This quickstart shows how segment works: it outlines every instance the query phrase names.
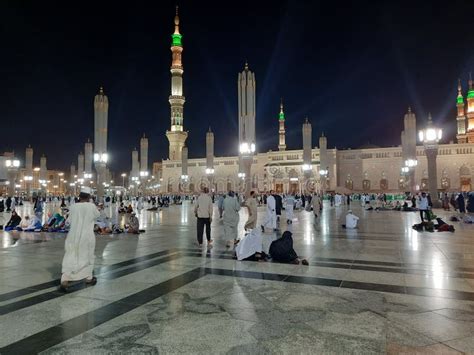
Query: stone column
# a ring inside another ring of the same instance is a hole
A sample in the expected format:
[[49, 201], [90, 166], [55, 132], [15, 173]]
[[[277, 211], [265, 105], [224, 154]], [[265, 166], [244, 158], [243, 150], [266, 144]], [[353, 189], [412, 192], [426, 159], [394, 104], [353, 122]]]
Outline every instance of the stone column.
[[441, 204], [438, 197], [437, 182], [438, 181], [437, 176], [437, 165], [436, 161], [438, 152], [438, 147], [425, 147], [425, 153], [427, 158], [428, 170], [428, 179], [429, 191], [433, 205], [433, 207], [439, 208]]

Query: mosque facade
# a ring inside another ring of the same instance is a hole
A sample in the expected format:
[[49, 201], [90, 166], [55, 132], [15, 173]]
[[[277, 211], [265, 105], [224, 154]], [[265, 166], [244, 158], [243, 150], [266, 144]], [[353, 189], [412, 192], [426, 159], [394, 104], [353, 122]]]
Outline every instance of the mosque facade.
[[[179, 29], [179, 18], [176, 12], [175, 30], [172, 36], [171, 94], [169, 98], [171, 109], [171, 123], [166, 135], [169, 141], [169, 155], [167, 159], [155, 165], [160, 168], [155, 173], [160, 176], [160, 192], [165, 193], [197, 193], [205, 186], [218, 193], [241, 189], [244, 181], [253, 189], [262, 192], [273, 190], [282, 193], [301, 193], [308, 190], [321, 191], [366, 192], [370, 193], [387, 192], [395, 193], [428, 190], [428, 168], [424, 146], [416, 140], [417, 130], [415, 113], [409, 109], [404, 118], [404, 130], [401, 134], [401, 145], [397, 147], [384, 147], [368, 146], [358, 149], [327, 149], [328, 139], [322, 134], [316, 146], [312, 146], [310, 156], [311, 161], [308, 165], [308, 153], [304, 154], [303, 149], [287, 150], [285, 139], [285, 114], [282, 100], [279, 113], [275, 118], [275, 146], [277, 150], [253, 154], [250, 169], [250, 175], [244, 180], [241, 174], [241, 162], [240, 155], [222, 157], [218, 156], [188, 159], [182, 152], [188, 134], [185, 130], [183, 109], [185, 100], [183, 95], [182, 36]], [[469, 78], [469, 87], [466, 97], [462, 94], [461, 84], [459, 81], [457, 101], [457, 118], [453, 122], [457, 127], [456, 141], [448, 144], [439, 144], [437, 160], [437, 186], [439, 191], [469, 191], [473, 190], [474, 166], [474, 91], [472, 78]], [[408, 158], [416, 161], [417, 165], [407, 173], [401, 170]], [[215, 152], [207, 137], [207, 151]], [[247, 63], [244, 70], [249, 71]], [[239, 89], [239, 104], [241, 93]]]

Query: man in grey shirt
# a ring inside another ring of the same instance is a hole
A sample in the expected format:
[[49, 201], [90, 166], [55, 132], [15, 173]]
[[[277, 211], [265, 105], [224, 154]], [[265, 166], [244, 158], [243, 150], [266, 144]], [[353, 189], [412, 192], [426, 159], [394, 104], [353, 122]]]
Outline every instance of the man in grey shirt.
[[213, 206], [211, 197], [208, 194], [209, 191], [207, 187], [205, 187], [200, 195], [197, 199], [195, 207], [195, 215], [197, 218], [197, 239], [200, 248], [203, 242], [203, 236], [204, 226], [206, 226], [206, 235], [208, 246], [212, 246], [211, 231], [211, 226], [213, 211]]

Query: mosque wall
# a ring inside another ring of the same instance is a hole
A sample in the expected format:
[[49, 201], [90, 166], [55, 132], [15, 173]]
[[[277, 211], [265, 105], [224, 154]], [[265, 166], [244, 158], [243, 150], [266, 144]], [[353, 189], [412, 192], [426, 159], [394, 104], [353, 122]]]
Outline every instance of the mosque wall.
[[[410, 191], [401, 173], [402, 161], [402, 152], [401, 147], [353, 149], [344, 150], [328, 149], [326, 167], [320, 167], [319, 148], [312, 149], [312, 188], [318, 191], [323, 190], [322, 180], [319, 174], [320, 169], [328, 168], [328, 184], [324, 189], [333, 191], [337, 189], [350, 190], [357, 192], [397, 192]], [[205, 173], [206, 158], [189, 159], [188, 168], [189, 181], [184, 190], [180, 183], [181, 169], [181, 161], [163, 160], [161, 192], [183, 192], [198, 192], [201, 185], [209, 186], [218, 192], [226, 192], [229, 188], [238, 191], [241, 181], [238, 177], [238, 157], [218, 157], [214, 159], [214, 168], [213, 187]], [[253, 189], [263, 192], [272, 189], [285, 193], [291, 191], [300, 192], [305, 189], [305, 181], [302, 169], [302, 150], [288, 150], [286, 151], [271, 151], [255, 155], [251, 171], [250, 183]], [[461, 144], [440, 144], [437, 161], [438, 189], [447, 191], [464, 189], [469, 190], [474, 188], [474, 144], [469, 143]], [[422, 145], [416, 148], [418, 164], [414, 174], [419, 189], [427, 189], [427, 162]]]

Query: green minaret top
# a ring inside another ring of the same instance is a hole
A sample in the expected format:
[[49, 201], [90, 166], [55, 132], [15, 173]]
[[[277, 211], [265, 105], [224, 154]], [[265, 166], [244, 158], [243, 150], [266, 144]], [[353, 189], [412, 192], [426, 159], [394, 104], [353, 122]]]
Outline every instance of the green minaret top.
[[176, 14], [174, 20], [175, 25], [175, 29], [174, 33], [170, 36], [172, 36], [172, 46], [177, 46], [181, 47], [182, 45], [182, 39], [181, 41], [182, 36], [179, 31], [179, 21], [178, 10], [178, 6], [176, 6]]
[[283, 109], [283, 102], [281, 98], [280, 108], [279, 119], [280, 121], [284, 121], [285, 119], [285, 115]]
[[474, 93], [473, 82], [472, 77], [470, 72], [469, 75], [469, 88], [467, 96], [467, 99], [474, 99]]
[[462, 90], [461, 84], [461, 80], [459, 79], [458, 79], [458, 92], [457, 101], [457, 105], [464, 105], [464, 98], [463, 98], [461, 90]]

